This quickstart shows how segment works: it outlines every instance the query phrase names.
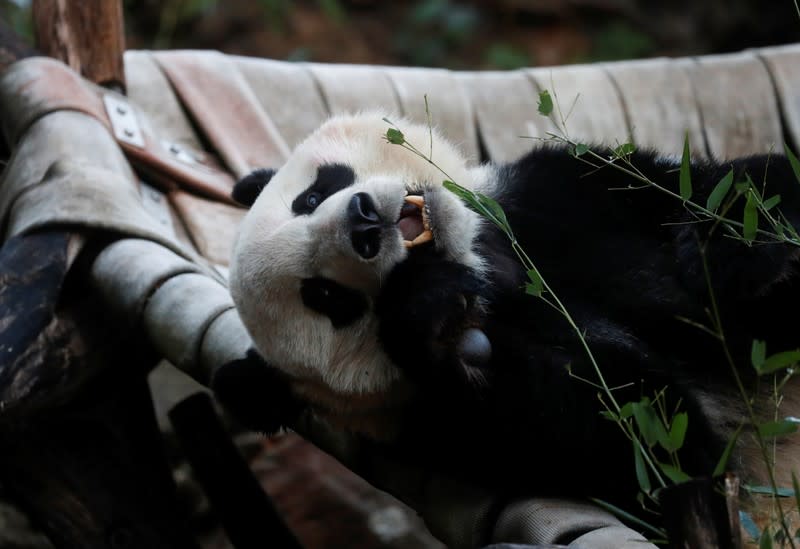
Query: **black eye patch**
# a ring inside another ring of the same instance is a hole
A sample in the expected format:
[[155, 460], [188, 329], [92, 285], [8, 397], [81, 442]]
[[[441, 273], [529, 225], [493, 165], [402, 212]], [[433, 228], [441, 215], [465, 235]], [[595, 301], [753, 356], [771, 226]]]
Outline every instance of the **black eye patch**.
[[253, 204], [263, 189], [275, 174], [276, 170], [263, 168], [254, 171], [241, 179], [233, 186], [232, 195], [233, 200], [242, 205], [250, 207]]
[[296, 215], [309, 214], [313, 212], [325, 199], [339, 191], [353, 184], [355, 180], [355, 173], [351, 167], [341, 164], [327, 164], [318, 167], [317, 177], [313, 184], [307, 189], [295, 198], [292, 204], [292, 210]]
[[300, 293], [305, 306], [328, 317], [336, 329], [350, 325], [360, 318], [366, 312], [368, 304], [365, 296], [360, 292], [343, 286], [332, 280], [320, 277], [316, 277], [302, 280]]

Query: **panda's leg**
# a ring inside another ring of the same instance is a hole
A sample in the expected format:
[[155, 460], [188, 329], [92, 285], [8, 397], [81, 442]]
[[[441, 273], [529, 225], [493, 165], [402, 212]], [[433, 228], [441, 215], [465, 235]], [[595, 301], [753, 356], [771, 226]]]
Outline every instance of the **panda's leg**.
[[491, 357], [491, 345], [481, 328], [486, 286], [472, 269], [460, 264], [442, 260], [433, 254], [412, 256], [394, 270], [384, 284], [376, 309], [380, 322], [379, 336], [389, 357], [418, 385], [432, 390], [436, 387], [446, 387], [451, 391], [460, 387], [470, 390], [478, 389]]
[[251, 349], [244, 358], [227, 363], [219, 367], [214, 373], [211, 384], [215, 397], [228, 412], [245, 427], [268, 435], [273, 434], [292, 423], [304, 409], [305, 405], [292, 394], [289, 384], [279, 371], [265, 362], [256, 351]]

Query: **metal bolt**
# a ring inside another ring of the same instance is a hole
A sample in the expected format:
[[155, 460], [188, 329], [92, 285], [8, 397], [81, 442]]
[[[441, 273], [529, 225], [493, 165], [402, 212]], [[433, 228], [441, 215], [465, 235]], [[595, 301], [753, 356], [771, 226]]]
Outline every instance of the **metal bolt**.
[[131, 138], [135, 135], [134, 131], [128, 128], [125, 128], [123, 131], [124, 135], [127, 137]]
[[121, 115], [123, 115], [127, 114], [127, 110], [124, 106], [120, 105], [119, 104], [116, 108], [117, 113]]

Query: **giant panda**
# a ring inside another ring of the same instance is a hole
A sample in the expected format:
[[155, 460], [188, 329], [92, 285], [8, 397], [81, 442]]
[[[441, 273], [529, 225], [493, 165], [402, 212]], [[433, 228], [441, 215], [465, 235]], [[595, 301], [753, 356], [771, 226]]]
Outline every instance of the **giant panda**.
[[[513, 163], [473, 165], [436, 129], [406, 120], [395, 121], [409, 143], [432, 153], [433, 164], [384, 138], [388, 126], [381, 113], [335, 116], [299, 144], [283, 166], [257, 170], [238, 182], [233, 197], [251, 207], [240, 226], [230, 268], [230, 291], [255, 348], [248, 357], [222, 366], [214, 377], [214, 390], [221, 403], [247, 427], [271, 434], [304, 412], [414, 464], [508, 493], [634, 499], [637, 489], [633, 446], [616, 424], [602, 415], [608, 400], [574, 330], [549, 302], [525, 292], [527, 276], [506, 235], [443, 186], [443, 176], [498, 201], [517, 239], [576, 322], [619, 404], [661, 394], [668, 410], [686, 411], [690, 420], [680, 457], [682, 470], [693, 476], [710, 476], [733, 433], [747, 417], [725, 350], [713, 328], [712, 311], [717, 307], [729, 353], [748, 391], [757, 385], [750, 360], [753, 339], [765, 341], [769, 353], [799, 348], [800, 333], [794, 319], [800, 305], [799, 248], [774, 242], [742, 243], [718, 223], [700, 221], [680, 199], [639, 183], [611, 166], [594, 167], [566, 146], [540, 145]], [[703, 205], [714, 186], [732, 169], [738, 182], [750, 177], [766, 197], [780, 194], [779, 211], [800, 229], [800, 186], [786, 157], [764, 155], [727, 161], [696, 161], [692, 166], [693, 200]], [[637, 150], [629, 156], [631, 164], [662, 187], [677, 194], [681, 160]], [[752, 434], [746, 427], [727, 466], [757, 484], [766, 482]], [[799, 455], [793, 437], [778, 439], [778, 482], [786, 487]], [[795, 379], [784, 387], [779, 417], [800, 415]], [[776, 412], [766, 397], [756, 400], [757, 412], [771, 418]], [[741, 220], [743, 197], [726, 214]]]

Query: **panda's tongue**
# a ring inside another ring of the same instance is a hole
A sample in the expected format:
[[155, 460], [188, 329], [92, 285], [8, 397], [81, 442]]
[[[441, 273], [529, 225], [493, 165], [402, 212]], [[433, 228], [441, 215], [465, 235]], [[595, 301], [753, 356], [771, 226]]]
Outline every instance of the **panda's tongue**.
[[403, 217], [398, 221], [397, 226], [401, 233], [404, 240], [412, 241], [420, 235], [424, 230], [424, 226], [421, 217], [415, 216], [411, 216], [407, 217]]

